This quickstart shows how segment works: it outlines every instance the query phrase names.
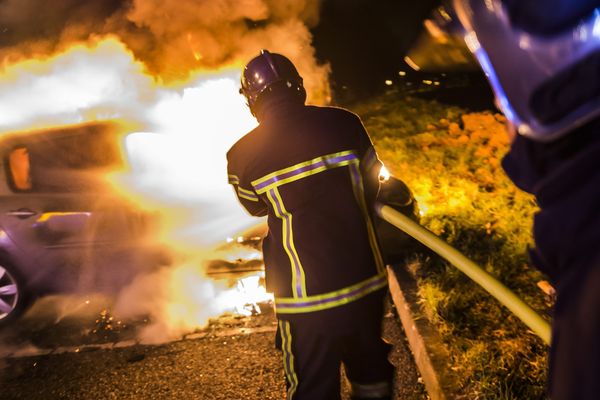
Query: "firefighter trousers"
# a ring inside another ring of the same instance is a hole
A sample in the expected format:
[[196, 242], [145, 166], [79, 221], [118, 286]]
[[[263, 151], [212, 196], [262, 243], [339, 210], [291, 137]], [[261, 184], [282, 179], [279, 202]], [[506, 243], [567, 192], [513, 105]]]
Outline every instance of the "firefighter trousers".
[[367, 321], [358, 321], [354, 328], [345, 332], [329, 332], [319, 329], [315, 329], [314, 325], [279, 319], [279, 323], [276, 344], [282, 352], [287, 391], [287, 400], [340, 400], [340, 367], [342, 363], [351, 385], [352, 399], [360, 400], [375, 399], [391, 399], [394, 368], [388, 360], [388, 354], [392, 347], [381, 338], [381, 317], [372, 318]]

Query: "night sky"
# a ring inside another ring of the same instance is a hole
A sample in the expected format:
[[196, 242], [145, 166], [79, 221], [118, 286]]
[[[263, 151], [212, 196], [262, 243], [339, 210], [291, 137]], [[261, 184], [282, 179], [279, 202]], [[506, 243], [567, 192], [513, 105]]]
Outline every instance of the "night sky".
[[440, 2], [436, 0], [406, 1], [382, 0], [375, 1], [363, 0], [326, 0], [322, 3], [320, 24], [313, 29], [314, 41], [318, 57], [331, 63], [333, 73], [334, 87], [349, 86], [360, 92], [368, 94], [380, 86], [383, 80], [396, 75], [399, 69], [407, 69], [403, 59], [421, 31], [423, 21]]

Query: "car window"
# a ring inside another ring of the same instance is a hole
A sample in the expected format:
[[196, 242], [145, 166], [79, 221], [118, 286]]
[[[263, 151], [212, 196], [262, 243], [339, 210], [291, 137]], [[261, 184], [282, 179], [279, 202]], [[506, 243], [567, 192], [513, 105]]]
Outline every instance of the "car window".
[[29, 147], [34, 152], [35, 162], [39, 168], [63, 168], [75, 170], [86, 170], [111, 167], [117, 166], [121, 164], [118, 142], [115, 136], [109, 132], [88, 129], [80, 134], [72, 134], [61, 136], [50, 137], [38, 141]]
[[70, 192], [93, 191], [101, 190], [105, 186], [104, 178], [106, 173], [122, 168], [123, 163], [119, 140], [113, 132], [91, 127], [86, 127], [74, 132], [60, 133], [50, 133], [46, 135], [40, 135], [24, 144], [17, 144], [8, 156], [9, 176], [13, 189], [17, 191], [50, 192]]

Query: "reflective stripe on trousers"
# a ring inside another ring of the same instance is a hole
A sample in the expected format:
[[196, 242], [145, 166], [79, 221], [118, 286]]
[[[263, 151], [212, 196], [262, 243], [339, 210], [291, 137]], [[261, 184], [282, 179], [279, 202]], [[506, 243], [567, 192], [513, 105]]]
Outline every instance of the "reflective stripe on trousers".
[[290, 323], [283, 320], [279, 320], [279, 332], [282, 341], [281, 348], [283, 355], [283, 361], [287, 384], [287, 399], [292, 400], [298, 385], [298, 379], [294, 367], [294, 356], [292, 350], [292, 339]]

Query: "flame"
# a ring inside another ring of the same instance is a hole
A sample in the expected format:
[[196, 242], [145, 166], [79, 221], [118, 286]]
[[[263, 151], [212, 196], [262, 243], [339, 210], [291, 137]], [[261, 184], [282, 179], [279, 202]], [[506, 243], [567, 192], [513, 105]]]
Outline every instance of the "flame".
[[261, 313], [261, 311], [259, 303], [268, 303], [274, 300], [273, 294], [267, 292], [263, 283], [264, 278], [264, 274], [259, 273], [254, 275], [248, 276], [238, 280], [236, 288], [225, 292], [222, 298], [225, 304], [229, 305], [230, 310], [238, 314], [249, 316], [254, 314]]
[[185, 246], [189, 248], [217, 244], [228, 236], [256, 222], [243, 212], [226, 180], [226, 152], [243, 134], [255, 126], [256, 122], [249, 113], [242, 98], [237, 93], [237, 73], [229, 71], [209, 80], [201, 79], [179, 92], [167, 92], [148, 112], [147, 116], [154, 127], [153, 132], [134, 132], [125, 139], [125, 146], [130, 160], [132, 171], [127, 174], [113, 177], [116, 182], [143, 205], [148, 206], [153, 203], [164, 212], [170, 212], [169, 227], [164, 231], [161, 239], [179, 247]]
[[[244, 280], [240, 287], [232, 288], [204, 277], [198, 266], [208, 255], [205, 250], [257, 222], [243, 212], [226, 180], [226, 151], [244, 134], [257, 125], [238, 92], [240, 67], [234, 65], [217, 71], [196, 73], [187, 81], [168, 85], [149, 75], [123, 43], [111, 36], [90, 44], [74, 45], [63, 53], [44, 59], [29, 60], [5, 66], [0, 77], [0, 133], [93, 121], [118, 120], [126, 121], [129, 128], [136, 127], [123, 141], [129, 161], [129, 170], [119, 172], [108, 177], [120, 193], [147, 209], [160, 212], [163, 222], [157, 240], [185, 253], [186, 264], [134, 282], [129, 301], [144, 302], [150, 296], [160, 297], [160, 301], [154, 307], [167, 331], [183, 327], [187, 329], [204, 324], [208, 318], [232, 308], [244, 313], [245, 304], [254, 304], [266, 295], [259, 285], [260, 279]], [[189, 34], [188, 39], [192, 51], [200, 57]], [[149, 292], [145, 287], [157, 284], [164, 286]]]

